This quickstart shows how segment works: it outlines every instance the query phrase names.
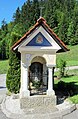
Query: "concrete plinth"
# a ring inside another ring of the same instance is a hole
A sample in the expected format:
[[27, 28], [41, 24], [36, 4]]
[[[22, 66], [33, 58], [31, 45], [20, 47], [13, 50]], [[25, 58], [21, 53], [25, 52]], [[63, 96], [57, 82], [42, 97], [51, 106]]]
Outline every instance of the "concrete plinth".
[[54, 90], [47, 90], [47, 95], [50, 96], [55, 96], [55, 94]]
[[24, 98], [30, 96], [30, 91], [28, 90], [24, 91], [23, 90], [20, 94], [20, 98]]
[[56, 104], [56, 96], [55, 95], [51, 96], [45, 95], [38, 95], [36, 96], [31, 96], [23, 98], [20, 99], [20, 106], [22, 109], [25, 108], [30, 108], [42, 106], [50, 106], [48, 105], [55, 106]]

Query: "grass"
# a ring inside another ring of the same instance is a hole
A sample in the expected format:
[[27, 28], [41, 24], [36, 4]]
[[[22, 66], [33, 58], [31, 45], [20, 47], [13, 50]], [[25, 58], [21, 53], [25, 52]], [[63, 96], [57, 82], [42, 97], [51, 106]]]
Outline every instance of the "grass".
[[78, 95], [74, 95], [74, 96], [68, 98], [69, 100], [75, 104], [78, 104]]
[[70, 76], [66, 77], [63, 77], [61, 80], [67, 83], [72, 82], [77, 83], [78, 85], [78, 76]]
[[78, 85], [78, 76], [67, 76], [69, 77], [64, 77], [58, 80], [55, 80], [54, 84], [58, 84], [58, 82], [62, 81], [66, 83], [68, 83], [72, 82]]
[[8, 64], [8, 60], [0, 60], [0, 74], [6, 74], [9, 66]]
[[58, 63], [59, 59], [63, 59], [67, 62], [67, 66], [78, 66], [78, 53], [77, 55], [78, 49], [78, 45], [74, 45], [76, 46], [67, 46], [70, 50], [70, 51], [63, 53], [58, 53], [57, 56], [57, 61]]
[[74, 96], [68, 98], [72, 103], [77, 104], [78, 104], [78, 95], [74, 95]]

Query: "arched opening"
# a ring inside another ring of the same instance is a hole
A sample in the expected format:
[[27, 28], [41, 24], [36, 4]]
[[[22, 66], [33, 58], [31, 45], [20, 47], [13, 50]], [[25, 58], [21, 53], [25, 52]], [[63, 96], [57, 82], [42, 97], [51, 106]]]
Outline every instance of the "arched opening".
[[42, 77], [41, 77], [43, 73], [43, 64], [42, 64], [38, 62], [35, 62], [31, 64], [30, 69], [30, 74], [33, 81], [41, 81]]
[[29, 68], [29, 85], [30, 89], [29, 87], [31, 95], [39, 95], [46, 94], [47, 86], [47, 76], [48, 78], [47, 74], [48, 76], [47, 71], [46, 62], [44, 58], [40, 56], [35, 56], [37, 57], [33, 58], [33, 61], [32, 59], [31, 64]]

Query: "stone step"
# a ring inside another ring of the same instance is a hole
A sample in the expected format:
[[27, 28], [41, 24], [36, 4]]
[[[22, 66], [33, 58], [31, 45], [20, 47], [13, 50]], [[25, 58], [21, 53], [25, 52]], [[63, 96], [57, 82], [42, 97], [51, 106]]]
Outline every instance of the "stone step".
[[31, 108], [26, 108], [23, 110], [25, 114], [28, 114], [26, 115], [31, 114], [47, 114], [55, 112], [59, 111], [58, 110], [56, 107], [50, 106], [41, 106], [37, 107]]
[[20, 103], [21, 109], [29, 108], [33, 108], [42, 106], [42, 107], [46, 106], [47, 108], [48, 105], [52, 106], [52, 107], [56, 105], [56, 96], [54, 95], [50, 96], [46, 95], [34, 95], [36, 96], [32, 96], [23, 98], [20, 99]]

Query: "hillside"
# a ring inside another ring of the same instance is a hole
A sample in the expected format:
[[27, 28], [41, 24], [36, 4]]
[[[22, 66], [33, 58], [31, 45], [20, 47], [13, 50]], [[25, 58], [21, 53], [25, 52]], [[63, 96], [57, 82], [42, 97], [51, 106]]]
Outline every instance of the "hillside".
[[70, 51], [63, 53], [58, 53], [57, 56], [57, 62], [61, 59], [65, 60], [67, 62], [67, 66], [74, 66], [78, 65], [78, 45], [74, 45], [76, 46], [67, 46], [70, 50]]

